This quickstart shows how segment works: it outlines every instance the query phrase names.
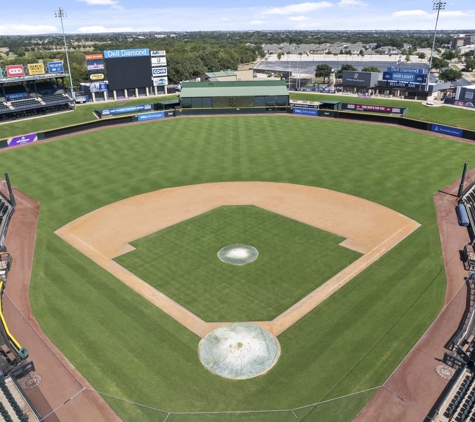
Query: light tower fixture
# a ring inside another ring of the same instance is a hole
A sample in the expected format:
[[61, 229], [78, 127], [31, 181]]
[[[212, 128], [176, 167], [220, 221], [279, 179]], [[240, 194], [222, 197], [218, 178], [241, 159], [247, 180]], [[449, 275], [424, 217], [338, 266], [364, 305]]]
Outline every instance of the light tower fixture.
[[445, 1], [439, 0], [432, 0], [433, 4], [432, 8], [433, 10], [437, 10], [437, 14], [434, 33], [433, 42], [430, 56], [429, 65], [429, 71], [427, 77], [426, 86], [426, 90], [428, 94], [428, 89], [429, 81], [432, 65], [433, 55], [435, 47], [435, 45], [437, 30], [438, 23], [440, 11], [445, 9], [447, 3]]
[[71, 74], [71, 69], [70, 65], [68, 52], [66, 40], [64, 29], [63, 21], [63, 17], [67, 17], [67, 15], [65, 9], [61, 7], [60, 6], [58, 10], [54, 11], [55, 15], [56, 18], [60, 18], [61, 22], [63, 37], [64, 44], [67, 63], [70, 82], [71, 97], [73, 100], [75, 99], [74, 92], [73, 82]]

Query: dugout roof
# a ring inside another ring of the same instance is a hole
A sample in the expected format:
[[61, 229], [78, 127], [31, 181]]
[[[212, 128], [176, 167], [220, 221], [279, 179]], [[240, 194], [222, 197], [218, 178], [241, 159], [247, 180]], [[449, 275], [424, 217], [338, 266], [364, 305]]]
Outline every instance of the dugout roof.
[[183, 83], [180, 98], [186, 98], [215, 97], [272, 96], [287, 96], [289, 95], [285, 81], [234, 81], [212, 82]]

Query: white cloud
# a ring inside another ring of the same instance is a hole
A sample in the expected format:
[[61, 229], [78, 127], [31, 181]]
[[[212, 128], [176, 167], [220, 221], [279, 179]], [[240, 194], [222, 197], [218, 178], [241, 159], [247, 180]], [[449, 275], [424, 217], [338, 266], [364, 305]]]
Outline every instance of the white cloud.
[[50, 33], [56, 33], [58, 30], [56, 26], [44, 25], [39, 25], [17, 24], [6, 24], [4, 25], [0, 25], [0, 35], [13, 35], [15, 34], [30, 35]]
[[365, 7], [369, 5], [360, 0], [342, 0], [337, 4], [341, 7], [350, 7], [354, 6]]
[[92, 26], [88, 27], [82, 27], [78, 28], [76, 32], [79, 33], [96, 33], [115, 32], [134, 32], [133, 28], [129, 27], [107, 28], [103, 26]]
[[393, 12], [392, 15], [394, 17], [418, 17], [429, 16], [429, 15], [426, 11], [420, 10], [403, 10], [401, 11]]
[[84, 2], [89, 5], [101, 5], [114, 6], [118, 4], [118, 2], [114, 0], [79, 0], [77, 1]]
[[290, 19], [288, 20], [293, 21], [297, 21], [297, 22], [301, 21], [305, 21], [309, 20], [309, 18], [305, 16], [293, 16], [288, 18]]
[[464, 12], [460, 11], [441, 11], [440, 14], [441, 17], [452, 17], [450, 18], [464, 17], [473, 16], [475, 13], [474, 11], [468, 11]]
[[282, 7], [278, 7], [269, 9], [262, 12], [264, 14], [286, 15], [306, 13], [332, 7], [334, 5], [329, 2], [324, 1], [322, 2], [309, 2], [297, 4], [294, 4]]
[[250, 21], [250, 24], [253, 25], [258, 25], [265, 24], [265, 21], [259, 20], [254, 20]]

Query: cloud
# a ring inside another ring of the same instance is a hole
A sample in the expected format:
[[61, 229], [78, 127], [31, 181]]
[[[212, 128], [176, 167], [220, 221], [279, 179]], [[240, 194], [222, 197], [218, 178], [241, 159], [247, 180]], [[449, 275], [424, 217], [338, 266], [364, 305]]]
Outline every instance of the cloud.
[[77, 1], [84, 2], [89, 5], [100, 5], [115, 6], [119, 3], [117, 1], [113, 0], [79, 0]]
[[369, 5], [360, 0], [342, 0], [337, 4], [341, 7], [350, 7], [354, 6], [365, 7]]
[[249, 23], [252, 25], [258, 25], [265, 24], [265, 21], [259, 20], [254, 20]]
[[269, 9], [262, 12], [264, 14], [284, 15], [299, 14], [306, 13], [318, 10], [328, 8], [332, 8], [333, 4], [329, 2], [324, 1], [322, 2], [309, 2], [297, 4], [294, 4], [282, 7], [278, 7]]
[[103, 26], [90, 26], [88, 27], [82, 27], [78, 28], [76, 32], [79, 33], [97, 33], [116, 32], [134, 32], [133, 28], [129, 27], [110, 28], [106, 28]]
[[475, 14], [474, 11], [468, 11], [464, 12], [460, 11], [441, 11], [440, 14], [441, 17], [453, 17], [451, 18], [464, 17], [472, 16]]
[[293, 16], [288, 18], [290, 19], [288, 20], [293, 21], [305, 21], [309, 20], [309, 18], [305, 16]]
[[43, 34], [48, 33], [54, 33], [58, 32], [57, 26], [43, 25], [39, 25], [17, 24], [7, 24], [3, 25], [0, 25], [0, 35], [14, 35], [18, 34], [27, 35]]
[[421, 10], [404, 10], [400, 11], [394, 12], [392, 14], [393, 17], [415, 17], [430, 16], [428, 15], [430, 14], [425, 11]]

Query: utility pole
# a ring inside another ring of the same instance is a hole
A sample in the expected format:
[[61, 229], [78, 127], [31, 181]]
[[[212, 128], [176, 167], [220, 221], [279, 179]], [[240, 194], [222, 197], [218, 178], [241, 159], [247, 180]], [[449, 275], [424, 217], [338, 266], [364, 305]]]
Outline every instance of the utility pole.
[[71, 74], [71, 69], [70, 65], [68, 52], [66, 40], [64, 29], [63, 21], [63, 17], [67, 17], [67, 15], [65, 9], [61, 7], [56, 11], [54, 11], [55, 15], [56, 18], [60, 18], [61, 22], [63, 37], [64, 44], [67, 63], [70, 82], [71, 97], [74, 101], [75, 98], [73, 84], [73, 82]]
[[433, 41], [430, 58], [429, 63], [429, 69], [427, 77], [426, 86], [426, 92], [428, 93], [429, 84], [429, 80], [432, 66], [433, 55], [435, 47], [436, 36], [440, 10], [444, 10], [446, 5], [446, 2], [439, 0], [433, 0], [433, 5], [432, 9], [437, 11], [437, 15], [434, 33]]

